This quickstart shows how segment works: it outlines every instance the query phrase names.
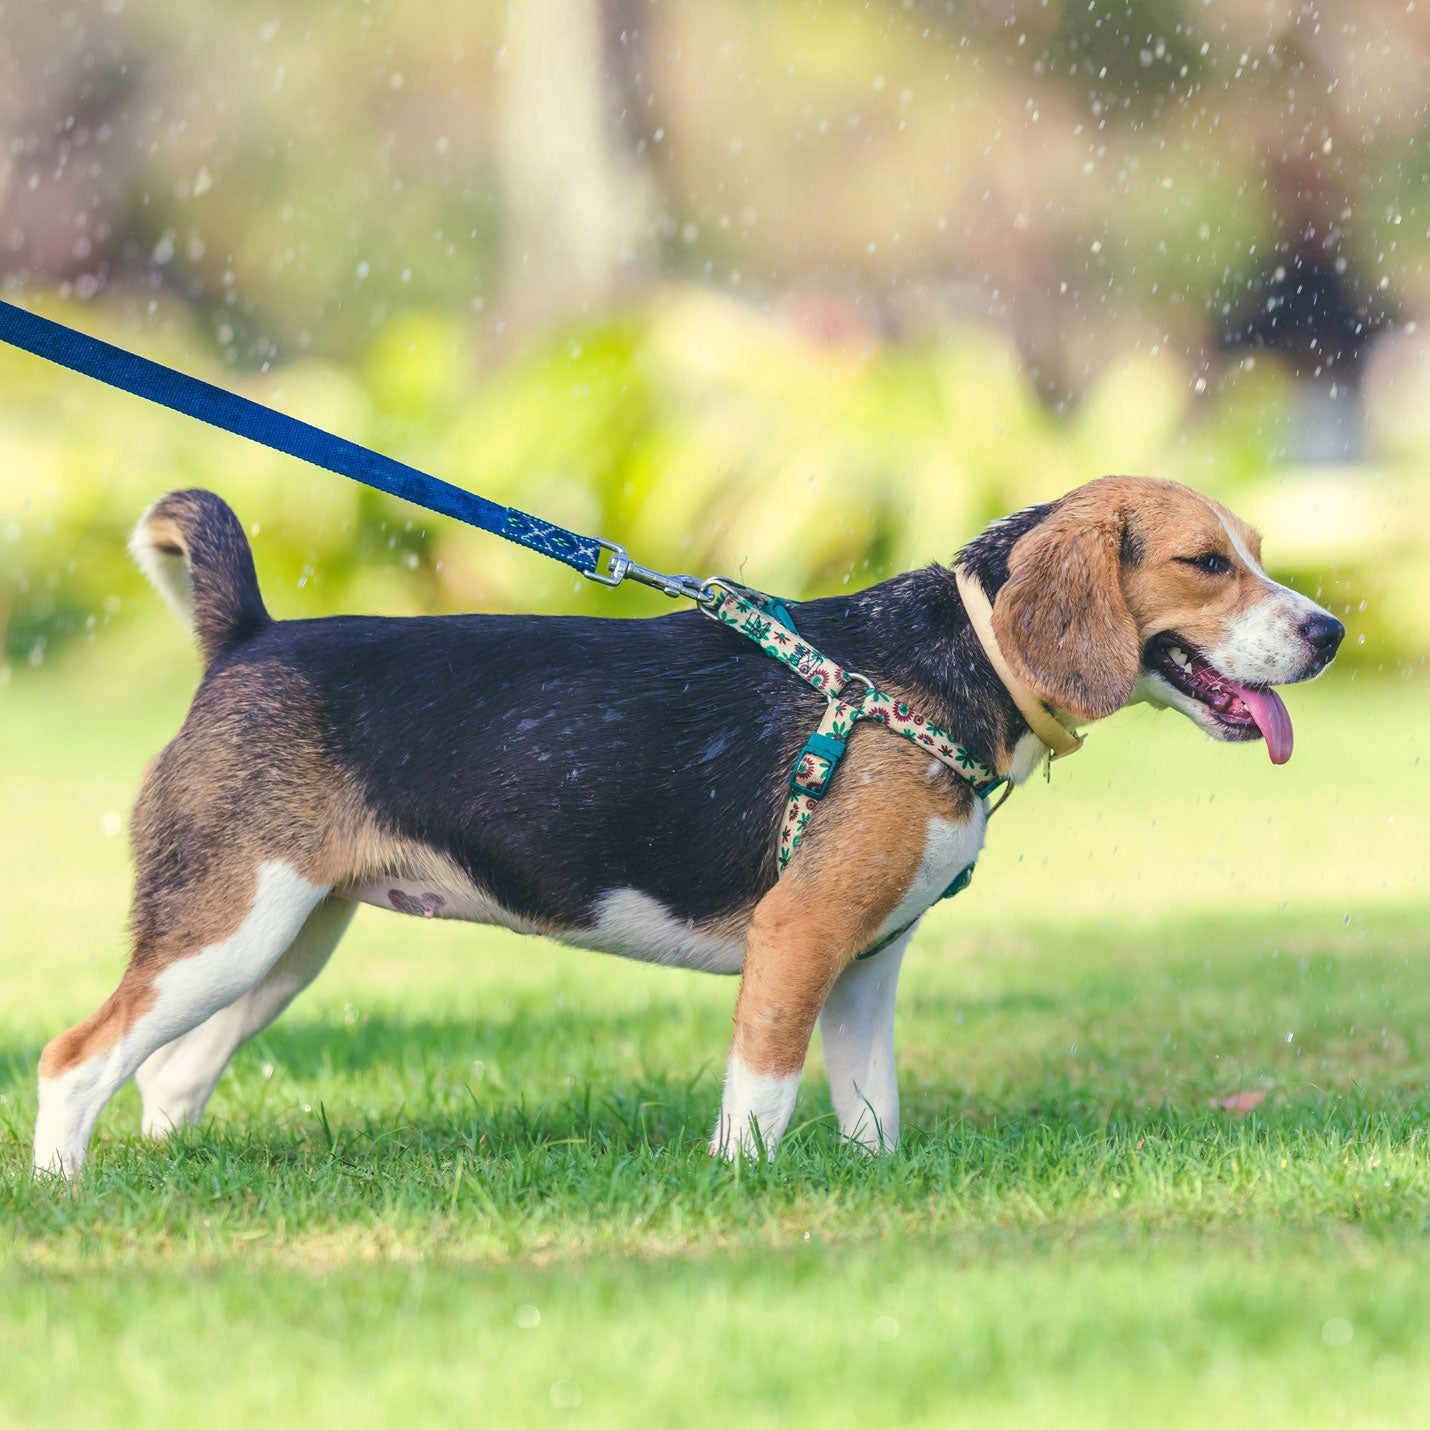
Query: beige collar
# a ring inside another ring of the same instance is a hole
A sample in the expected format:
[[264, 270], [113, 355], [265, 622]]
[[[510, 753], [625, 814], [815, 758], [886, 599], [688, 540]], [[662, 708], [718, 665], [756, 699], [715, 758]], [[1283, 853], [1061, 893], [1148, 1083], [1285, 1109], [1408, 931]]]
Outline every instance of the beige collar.
[[991, 665], [1032, 731], [1048, 749], [1053, 760], [1074, 752], [1083, 746], [1083, 737], [1067, 729], [1037, 696], [1012, 673], [998, 644], [992, 625], [992, 608], [984, 591], [976, 580], [959, 568], [955, 572], [958, 589], [973, 628]]

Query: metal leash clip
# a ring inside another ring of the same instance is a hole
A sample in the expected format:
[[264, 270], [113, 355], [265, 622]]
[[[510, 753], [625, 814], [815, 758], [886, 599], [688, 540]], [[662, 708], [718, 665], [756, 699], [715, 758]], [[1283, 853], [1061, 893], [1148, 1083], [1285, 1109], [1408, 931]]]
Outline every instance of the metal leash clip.
[[615, 587], [628, 579], [655, 589], [672, 598], [686, 598], [701, 602], [708, 598], [709, 583], [687, 574], [667, 575], [642, 566], [632, 561], [627, 550], [618, 543], [598, 538], [596, 542], [599, 551], [596, 568], [581, 571], [586, 578], [603, 585]]
[[582, 569], [581, 574], [590, 580], [608, 586], [617, 586], [632, 572], [630, 559], [627, 551], [622, 545], [596, 537], [597, 554], [595, 568], [588, 570]]

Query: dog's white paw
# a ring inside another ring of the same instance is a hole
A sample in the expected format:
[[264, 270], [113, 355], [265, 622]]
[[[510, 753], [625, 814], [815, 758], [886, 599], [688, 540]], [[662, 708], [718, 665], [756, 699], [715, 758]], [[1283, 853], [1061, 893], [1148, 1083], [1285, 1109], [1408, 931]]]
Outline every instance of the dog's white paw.
[[737, 1052], [732, 1052], [727, 1070], [720, 1115], [711, 1140], [710, 1152], [727, 1160], [767, 1158], [772, 1159], [777, 1145], [787, 1126], [795, 1105], [800, 1078], [799, 1072], [784, 1076], [759, 1074], [747, 1068]]

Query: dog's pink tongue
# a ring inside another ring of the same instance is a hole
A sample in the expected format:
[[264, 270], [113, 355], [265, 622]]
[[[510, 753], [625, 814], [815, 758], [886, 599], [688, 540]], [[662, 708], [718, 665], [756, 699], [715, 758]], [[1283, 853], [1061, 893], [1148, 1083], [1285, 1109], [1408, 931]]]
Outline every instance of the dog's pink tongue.
[[1272, 764], [1279, 765], [1286, 763], [1291, 756], [1293, 747], [1293, 731], [1289, 713], [1277, 692], [1272, 689], [1256, 690], [1238, 686], [1237, 692], [1263, 735]]

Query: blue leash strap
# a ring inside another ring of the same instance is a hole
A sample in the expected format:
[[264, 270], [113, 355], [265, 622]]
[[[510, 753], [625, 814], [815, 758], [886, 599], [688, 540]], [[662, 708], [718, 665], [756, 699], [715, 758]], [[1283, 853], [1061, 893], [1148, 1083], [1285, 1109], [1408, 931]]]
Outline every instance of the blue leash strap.
[[[754, 608], [729, 581], [663, 574], [635, 564], [621, 545], [568, 531], [515, 508], [506, 507], [251, 400], [0, 300], [0, 341], [105, 384], [493, 534], [568, 565], [592, 580], [614, 586], [629, 578], [673, 596], [694, 599], [708, 612], [751, 638], [819, 689], [831, 672], [841, 687], [851, 675], [802, 644], [797, 651], [815, 662], [806, 670], [793, 651], [780, 650], [778, 636], [768, 645], [768, 621], [758, 631], [753, 624], [720, 615], [722, 591], [756, 614], [762, 608], [792, 640], [798, 635], [785, 602], [750, 591], [744, 594], [761, 604]], [[791, 791], [818, 799], [845, 748], [844, 741], [816, 733], [807, 743], [791, 779]], [[805, 754], [817, 756], [826, 766], [817, 791], [797, 782]], [[928, 725], [926, 734], [913, 734], [882, 714], [879, 721], [917, 740], [953, 745], [952, 739]], [[857, 957], [870, 959], [905, 933], [912, 923], [893, 932]], [[965, 888], [974, 870], [970, 863], [940, 897], [949, 898]], [[972, 783], [977, 763], [956, 746], [964, 761], [951, 767]], [[973, 785], [976, 793], [986, 796], [990, 788]]]
[[675, 594], [685, 594], [678, 577], [645, 578], [656, 574], [634, 566], [620, 545], [568, 531], [515, 508], [505, 507], [348, 440], [336, 436], [263, 405], [0, 300], [0, 341], [126, 392], [488, 532], [559, 561], [603, 584], [617, 585], [627, 575]]

